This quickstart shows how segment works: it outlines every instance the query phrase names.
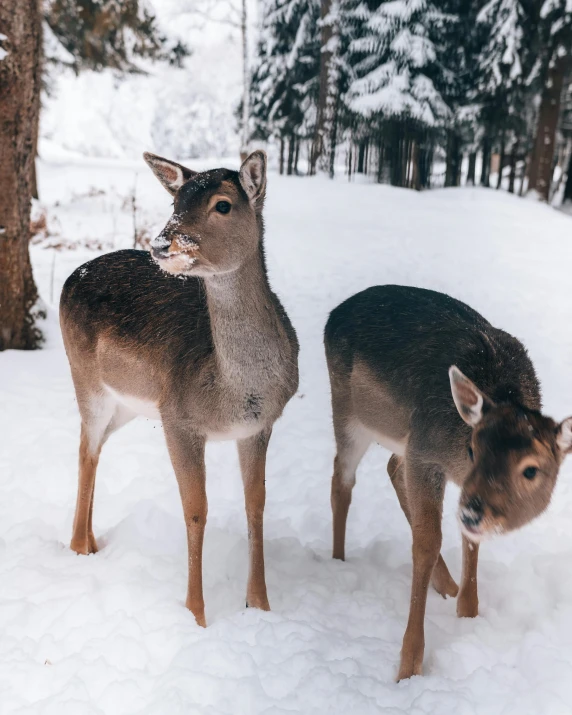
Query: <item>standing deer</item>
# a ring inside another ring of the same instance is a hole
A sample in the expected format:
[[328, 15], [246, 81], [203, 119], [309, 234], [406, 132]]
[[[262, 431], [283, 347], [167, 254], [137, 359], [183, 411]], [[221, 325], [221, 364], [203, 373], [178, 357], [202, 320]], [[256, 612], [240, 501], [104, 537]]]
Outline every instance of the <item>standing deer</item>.
[[[325, 346], [331, 384], [334, 427], [337, 450], [332, 481], [333, 557], [344, 560], [346, 522], [358, 465], [371, 442], [376, 441], [393, 452], [387, 470], [413, 534], [413, 574], [409, 618], [403, 642], [398, 680], [421, 674], [424, 649], [424, 618], [429, 582], [444, 597], [458, 595], [457, 616], [474, 617], [478, 614], [477, 567], [479, 543], [484, 537], [517, 529], [542, 513], [548, 506], [562, 460], [572, 447], [572, 417], [559, 424], [540, 413], [541, 401], [539, 383], [525, 348], [516, 338], [496, 328], [468, 306], [448, 296], [428, 290], [390, 285], [368, 288], [345, 301], [332, 312], [325, 328]], [[442, 507], [446, 480], [461, 486], [459, 515], [463, 544], [463, 565], [460, 591], [440, 554]]]
[[98, 551], [92, 528], [95, 475], [101, 448], [110, 435], [139, 414], [162, 420], [168, 448], [179, 486], [187, 532], [189, 575], [186, 604], [200, 625], [206, 626], [202, 584], [202, 545], [207, 513], [204, 452], [206, 440], [236, 440], [244, 486], [250, 560], [246, 605], [269, 610], [264, 570], [263, 541], [263, 513], [265, 501], [265, 458], [273, 425], [298, 387], [297, 336], [284, 310], [268, 283], [263, 247], [263, 207], [266, 184], [266, 154], [257, 150], [244, 161], [239, 172], [219, 169], [198, 173], [147, 152], [144, 158], [161, 183], [174, 197], [174, 212], [161, 233], [151, 244], [152, 253], [127, 249], [104, 255], [77, 269], [65, 283], [60, 304], [61, 327], [81, 415], [79, 484], [71, 547], [79, 555]]

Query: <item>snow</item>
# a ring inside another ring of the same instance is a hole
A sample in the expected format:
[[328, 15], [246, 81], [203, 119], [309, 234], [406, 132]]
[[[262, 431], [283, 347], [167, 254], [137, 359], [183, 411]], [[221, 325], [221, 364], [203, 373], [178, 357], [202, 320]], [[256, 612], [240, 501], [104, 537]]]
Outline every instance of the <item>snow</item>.
[[[161, 28], [171, 39], [179, 38], [188, 44], [192, 54], [181, 69], [162, 63], [152, 63], [139, 59], [137, 63], [146, 74], [131, 74], [121, 75], [110, 69], [99, 72], [84, 71], [78, 76], [68, 67], [49, 65], [48, 93], [43, 99], [42, 136], [64, 149], [92, 156], [135, 159], [146, 149], [163, 155], [196, 156], [221, 155], [238, 152], [237, 123], [234, 113], [241, 98], [242, 86], [242, 60], [239, 30], [221, 22], [213, 2], [213, 21], [203, 20], [197, 12], [202, 4], [197, 0], [181, 3], [174, 0], [149, 0], [150, 9], [155, 13]], [[50, 31], [46, 35], [48, 59], [70, 65], [69, 56]], [[256, 22], [256, 9], [253, 5], [249, 10], [252, 24]]]
[[[546, 412], [559, 420], [572, 412], [572, 334], [569, 329], [569, 266], [572, 259], [571, 218], [546, 206], [484, 189], [447, 189], [420, 193], [383, 186], [269, 175], [266, 209], [267, 251], [271, 281], [286, 306], [300, 338], [300, 388], [274, 429], [268, 460], [265, 530], [267, 579], [272, 613], [244, 609], [248, 547], [242, 489], [234, 446], [228, 442], [209, 445], [207, 459], [209, 510], [203, 568], [208, 629], [200, 629], [184, 606], [187, 571], [186, 541], [179, 495], [159, 423], [139, 418], [112, 437], [103, 450], [97, 481], [94, 526], [101, 552], [85, 558], [69, 551], [76, 488], [79, 417], [57, 322], [57, 298], [66, 275], [97, 252], [76, 246], [81, 238], [109, 241], [117, 248], [132, 244], [132, 214], [123, 197], [132, 191], [137, 173], [137, 200], [152, 237], [160, 231], [171, 213], [170, 198], [143, 163], [79, 157], [44, 143], [39, 170], [41, 200], [69, 251], [32, 245], [35, 276], [49, 310], [44, 351], [0, 353], [0, 632], [0, 713], [55, 715], [284, 715], [288, 714], [417, 715], [562, 715], [572, 710], [572, 460], [564, 464], [549, 512], [521, 531], [487, 542], [481, 549], [479, 576], [480, 616], [472, 621], [455, 618], [455, 603], [430, 592], [427, 605], [425, 676], [394, 683], [408, 610], [411, 570], [410, 533], [384, 468], [390, 453], [373, 447], [360, 467], [348, 524], [348, 561], [331, 560], [329, 491], [334, 447], [322, 331], [328, 312], [347, 296], [372, 284], [395, 282], [443, 290], [465, 301], [526, 343], [543, 384]], [[456, 579], [460, 577], [460, 537], [455, 516], [458, 492], [451, 486], [445, 502], [443, 555]], [[237, 161], [207, 160], [191, 164], [196, 170]]]

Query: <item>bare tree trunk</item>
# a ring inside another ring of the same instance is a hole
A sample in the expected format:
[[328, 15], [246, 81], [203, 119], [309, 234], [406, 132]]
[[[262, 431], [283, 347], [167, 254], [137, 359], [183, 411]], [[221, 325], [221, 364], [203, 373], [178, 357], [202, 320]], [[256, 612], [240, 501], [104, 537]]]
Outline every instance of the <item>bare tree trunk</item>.
[[285, 143], [284, 138], [282, 135], [280, 138], [280, 143], [279, 166], [279, 174], [282, 175], [284, 174], [284, 163]]
[[250, 78], [248, 48], [248, 29], [247, 6], [247, 0], [242, 0], [241, 11], [241, 28], [242, 48], [243, 70], [243, 86], [242, 109], [242, 132], [240, 153], [241, 161], [245, 160], [248, 154], [249, 132], [250, 106]]
[[480, 182], [481, 186], [490, 187], [490, 173], [491, 151], [491, 143], [490, 138], [487, 133], [483, 139], [482, 154], [482, 162]]
[[358, 154], [357, 173], [364, 173], [365, 167], [366, 142], [362, 140], [359, 144], [358, 150]]
[[563, 198], [563, 202], [568, 202], [568, 201], [572, 202], [572, 151], [570, 157], [568, 164], [567, 175], [567, 179]]
[[41, 73], [41, 19], [38, 0], [3, 0], [0, 4], [0, 27], [6, 38], [2, 44], [6, 54], [0, 63], [0, 349], [34, 349], [41, 341], [41, 334], [34, 324], [32, 309], [38, 297], [33, 277], [28, 248], [33, 167], [38, 120]]
[[475, 185], [476, 169], [476, 163], [477, 153], [472, 151], [469, 155], [468, 170], [466, 183], [473, 186]]
[[419, 144], [417, 140], [413, 140], [412, 157], [412, 176], [411, 185], [413, 189], [419, 191], [421, 187], [420, 181], [419, 160]]
[[296, 176], [298, 173], [299, 151], [300, 149], [300, 143], [299, 139], [295, 139], [295, 147], [294, 166], [293, 171]]
[[518, 137], [513, 143], [511, 150], [510, 161], [509, 187], [508, 189], [509, 193], [514, 193], [515, 188], [516, 172], [516, 166], [518, 154], [519, 142]]
[[292, 175], [293, 169], [295, 149], [294, 150], [295, 139], [292, 134], [289, 139], [288, 152], [287, 175]]
[[499, 160], [499, 166], [496, 190], [500, 189], [502, 184], [502, 179], [503, 171], [505, 160], [505, 130], [503, 129], [501, 137], [501, 148]]
[[317, 117], [310, 159], [310, 174], [315, 174], [318, 167], [324, 171], [329, 171], [331, 163], [331, 150], [329, 146], [333, 129], [332, 115], [337, 105], [337, 75], [336, 59], [333, 49], [333, 39], [337, 30], [331, 12], [337, 0], [321, 0], [321, 44]]
[[450, 187], [459, 186], [460, 184], [462, 157], [460, 149], [460, 137], [454, 130], [450, 130], [448, 137], [446, 163], [445, 187]]
[[529, 170], [529, 176], [528, 191], [536, 191], [544, 201], [548, 201], [552, 181], [556, 131], [560, 112], [561, 97], [564, 79], [568, 66], [569, 59], [568, 54], [555, 59], [554, 64], [550, 69], [543, 93], [540, 107], [536, 133], [536, 137]]

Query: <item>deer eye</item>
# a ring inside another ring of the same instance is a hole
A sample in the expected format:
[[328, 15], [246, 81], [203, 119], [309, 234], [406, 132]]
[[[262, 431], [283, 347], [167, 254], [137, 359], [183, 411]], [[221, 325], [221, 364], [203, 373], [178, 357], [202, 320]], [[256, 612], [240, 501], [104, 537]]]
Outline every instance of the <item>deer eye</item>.
[[227, 214], [229, 213], [231, 209], [231, 205], [229, 202], [225, 201], [218, 201], [215, 207], [216, 211], [222, 214]]
[[528, 467], [523, 471], [523, 475], [526, 479], [533, 480], [536, 475], [538, 471], [537, 468], [533, 467]]

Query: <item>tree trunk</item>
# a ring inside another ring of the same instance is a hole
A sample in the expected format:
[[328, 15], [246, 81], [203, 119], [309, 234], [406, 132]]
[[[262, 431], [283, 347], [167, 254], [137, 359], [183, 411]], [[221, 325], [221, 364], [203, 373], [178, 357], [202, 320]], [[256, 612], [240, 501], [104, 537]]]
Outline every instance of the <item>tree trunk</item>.
[[300, 141], [296, 138], [295, 145], [295, 149], [294, 164], [293, 171], [296, 176], [298, 173], [299, 151], [300, 149]]
[[516, 166], [518, 154], [519, 142], [518, 137], [513, 143], [511, 150], [510, 161], [509, 187], [508, 189], [509, 193], [514, 193], [515, 188], [516, 172]]
[[41, 341], [41, 334], [34, 324], [32, 309], [38, 298], [37, 291], [33, 278], [28, 248], [35, 139], [37, 132], [41, 75], [41, 19], [38, 0], [4, 0], [0, 5], [0, 29], [7, 38], [1, 43], [7, 54], [0, 61], [0, 342], [0, 350], [12, 348], [33, 350]]
[[499, 167], [498, 172], [496, 189], [499, 190], [502, 185], [502, 181], [503, 171], [505, 160], [505, 133], [504, 128], [501, 137], [501, 149], [499, 159]]
[[364, 173], [365, 169], [365, 161], [366, 143], [367, 142], [363, 141], [359, 143], [358, 154], [357, 173]]
[[549, 200], [552, 181], [556, 131], [560, 112], [561, 97], [564, 79], [568, 66], [569, 58], [567, 54], [556, 59], [549, 72], [542, 97], [537, 126], [535, 142], [529, 169], [529, 176], [528, 191], [536, 191], [540, 198], [545, 201]]
[[567, 175], [567, 179], [563, 198], [563, 202], [568, 202], [568, 201], [572, 202], [572, 151], [570, 157], [568, 164]]
[[449, 187], [460, 186], [460, 179], [462, 160], [462, 156], [460, 150], [460, 136], [453, 130], [451, 130], [448, 135], [446, 165], [445, 187]]
[[287, 175], [292, 175], [293, 169], [295, 149], [294, 148], [295, 140], [294, 136], [289, 137], [287, 172]]
[[285, 143], [284, 138], [282, 135], [280, 138], [280, 142], [279, 165], [279, 174], [282, 175], [284, 174], [284, 165]]
[[313, 141], [310, 160], [310, 174], [315, 174], [318, 168], [324, 171], [330, 171], [331, 151], [329, 145], [333, 128], [332, 119], [332, 114], [337, 103], [336, 99], [337, 89], [337, 67], [332, 45], [336, 27], [330, 13], [337, 0], [321, 0], [321, 43], [319, 81], [319, 88], [316, 125]]
[[490, 173], [491, 151], [491, 142], [488, 134], [483, 138], [482, 155], [482, 162], [480, 182], [481, 186], [490, 187]]
[[248, 30], [247, 7], [247, 0], [242, 0], [241, 9], [241, 33], [242, 45], [243, 77], [242, 117], [242, 132], [240, 153], [241, 161], [245, 160], [248, 154], [249, 132], [250, 106], [250, 78], [248, 48]]
[[477, 153], [472, 151], [469, 155], [468, 168], [467, 178], [466, 183], [473, 186], [475, 185], [476, 169], [476, 163]]

